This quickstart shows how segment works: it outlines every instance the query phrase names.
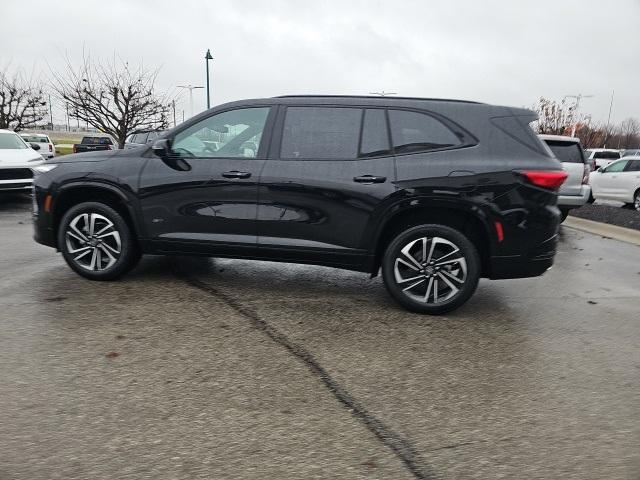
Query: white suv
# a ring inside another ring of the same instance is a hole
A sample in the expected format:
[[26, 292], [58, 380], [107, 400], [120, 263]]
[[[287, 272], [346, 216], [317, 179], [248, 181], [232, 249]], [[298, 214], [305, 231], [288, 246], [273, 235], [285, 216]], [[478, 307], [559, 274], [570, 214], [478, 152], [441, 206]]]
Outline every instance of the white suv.
[[585, 152], [587, 156], [587, 159], [593, 171], [597, 170], [598, 168], [605, 167], [615, 161], [621, 158], [620, 152], [614, 149], [598, 148], [591, 149], [587, 149]]
[[578, 138], [553, 135], [540, 135], [540, 137], [547, 145], [551, 150], [557, 159], [562, 162], [563, 168], [568, 175], [568, 177], [559, 190], [558, 205], [562, 213], [562, 218], [564, 222], [570, 209], [581, 207], [588, 202], [591, 193], [591, 189], [589, 185], [589, 176], [591, 169], [584, 154]]
[[590, 175], [590, 181], [593, 191], [593, 197], [597, 200], [612, 200], [622, 202], [627, 206], [632, 207], [640, 212], [640, 156], [630, 156], [614, 162], [605, 167], [601, 167]]

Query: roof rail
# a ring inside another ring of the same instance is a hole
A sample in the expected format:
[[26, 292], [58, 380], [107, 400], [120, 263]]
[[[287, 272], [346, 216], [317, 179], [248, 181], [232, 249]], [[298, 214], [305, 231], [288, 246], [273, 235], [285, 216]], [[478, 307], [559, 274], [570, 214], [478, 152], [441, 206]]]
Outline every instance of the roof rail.
[[432, 101], [451, 102], [481, 104], [481, 102], [467, 100], [453, 99], [418, 97], [394, 96], [363, 95], [323, 95], [306, 94], [302, 95], [280, 95], [273, 98], [361, 98], [370, 99], [413, 100]]

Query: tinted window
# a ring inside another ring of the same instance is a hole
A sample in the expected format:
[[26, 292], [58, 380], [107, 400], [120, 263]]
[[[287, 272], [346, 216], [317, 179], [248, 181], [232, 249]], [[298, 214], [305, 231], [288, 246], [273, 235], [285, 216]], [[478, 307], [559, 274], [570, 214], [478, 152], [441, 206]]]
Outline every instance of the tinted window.
[[460, 139], [447, 127], [441, 122], [430, 115], [409, 111], [389, 110], [389, 117], [393, 146], [396, 153], [406, 153], [452, 147], [462, 144]]
[[359, 157], [371, 157], [379, 155], [384, 155], [390, 153], [389, 141], [385, 111], [380, 109], [366, 109], [364, 116], [361, 144]]
[[625, 171], [638, 172], [640, 171], [640, 160], [633, 160], [628, 162], [627, 169], [626, 167]]
[[172, 147], [173, 151], [186, 157], [214, 158], [219, 157], [232, 157], [253, 158], [257, 156], [259, 146], [269, 111], [269, 107], [259, 107], [233, 110], [212, 115], [180, 132], [175, 136]]
[[562, 162], [577, 163], [584, 163], [582, 153], [579, 144], [570, 142], [552, 141], [550, 140], [546, 142], [558, 160]]
[[83, 137], [81, 143], [84, 144], [91, 144], [108, 145], [112, 145], [112, 140], [108, 137]]
[[607, 166], [605, 170], [607, 173], [622, 172], [628, 162], [626, 161], [619, 161], [617, 162], [610, 164], [612, 165]]
[[288, 107], [284, 124], [281, 147], [281, 158], [320, 159], [355, 159], [357, 154], [359, 134], [362, 113], [362, 109], [352, 108], [326, 107]]
[[593, 158], [596, 159], [616, 159], [620, 158], [620, 156], [619, 152], [608, 152], [604, 151], [606, 152], [595, 152]]

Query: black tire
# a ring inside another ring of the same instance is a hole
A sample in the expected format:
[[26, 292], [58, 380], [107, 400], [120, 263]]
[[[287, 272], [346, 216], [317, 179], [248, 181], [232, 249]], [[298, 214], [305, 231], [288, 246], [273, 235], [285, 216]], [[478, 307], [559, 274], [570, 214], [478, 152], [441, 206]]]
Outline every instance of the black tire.
[[593, 193], [591, 190], [587, 203], [592, 204], [595, 202], [595, 199], [593, 195]]
[[[70, 268], [80, 275], [91, 280], [113, 280], [125, 274], [135, 266], [140, 258], [140, 251], [128, 225], [119, 213], [109, 206], [98, 202], [85, 202], [72, 207], [65, 213], [60, 222], [57, 235], [58, 247]], [[88, 223], [92, 223], [94, 227], [93, 235], [91, 235]], [[102, 235], [97, 234], [102, 230]]]
[[[383, 279], [388, 292], [398, 303], [407, 309], [415, 312], [435, 315], [449, 312], [463, 305], [475, 293], [481, 272], [481, 263], [477, 249], [466, 236], [453, 228], [436, 224], [426, 224], [409, 228], [396, 236], [387, 247], [382, 260]], [[437, 266], [434, 259], [437, 254], [439, 259], [447, 255], [446, 265]], [[417, 263], [413, 263], [402, 251], [406, 249]], [[414, 275], [415, 284], [414, 288], [408, 288], [414, 283], [408, 275]], [[440, 296], [440, 286], [441, 281], [445, 293]], [[447, 284], [447, 280], [457, 288], [457, 292]], [[421, 270], [417, 270], [417, 265], [421, 266]], [[411, 262], [413, 267], [406, 267]], [[427, 252], [425, 260], [423, 252]], [[440, 239], [434, 242], [434, 238]]]
[[640, 188], [639, 190], [635, 192], [634, 198], [634, 202], [631, 207], [637, 211], [640, 211]]

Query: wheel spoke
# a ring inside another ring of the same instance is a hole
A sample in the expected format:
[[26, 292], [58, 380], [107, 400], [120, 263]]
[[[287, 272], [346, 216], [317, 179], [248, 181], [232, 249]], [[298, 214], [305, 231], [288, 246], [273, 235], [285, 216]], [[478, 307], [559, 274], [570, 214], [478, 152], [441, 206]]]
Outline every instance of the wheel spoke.
[[110, 253], [108, 249], [106, 249], [104, 244], [103, 244], [98, 247], [107, 255], [108, 259], [109, 257], [109, 262], [107, 266], [104, 268], [109, 268], [112, 264], [116, 262], [116, 258]]
[[434, 303], [437, 303], [438, 299], [438, 279], [436, 278], [434, 278], [434, 293], [433, 297], [434, 299]]
[[419, 269], [423, 268], [422, 267], [421, 263], [416, 260], [411, 254], [410, 251], [411, 247], [415, 244], [416, 240], [406, 246], [401, 250], [401, 252], [410, 262], [412, 264]]
[[425, 261], [429, 263], [432, 259], [433, 254], [435, 246], [437, 242], [437, 239], [434, 237], [431, 242], [430, 250], [429, 251], [428, 256]]
[[104, 248], [108, 249], [109, 250], [115, 254], [119, 254], [121, 250], [113, 248], [112, 246], [105, 242], [102, 242], [100, 245]]
[[97, 248], [94, 247], [92, 251], [92, 255], [91, 260], [89, 267], [90, 270], [94, 270], [97, 268], [95, 268], [97, 256]]
[[440, 262], [445, 258], [446, 258], [455, 253], [459, 252], [459, 248], [458, 250], [457, 248], [452, 251], [444, 255], [437, 259], [435, 259], [436, 265], [439, 261]]
[[432, 287], [434, 279], [434, 277], [430, 277], [429, 280], [426, 292], [423, 300], [424, 302], [428, 302], [429, 301], [429, 297]]
[[423, 275], [420, 275], [405, 279], [404, 278], [398, 281], [398, 283], [404, 283], [408, 282], [422, 278], [423, 278]]
[[415, 271], [419, 271], [421, 267], [417, 267], [414, 265], [407, 262], [401, 258], [397, 258], [396, 261], [399, 263], [401, 263], [407, 267], [414, 270]]
[[441, 262], [437, 262], [436, 261], [435, 266], [441, 266], [453, 263], [459, 262], [464, 259], [462, 258], [464, 257], [458, 257], [458, 258], [446, 260]]
[[445, 275], [449, 278], [459, 283], [459, 284], [463, 284], [464, 283], [464, 279], [461, 279], [454, 275], [450, 272], [445, 270], [441, 270], [443, 271], [439, 272]]
[[89, 219], [90, 223], [89, 224], [89, 235], [94, 235], [95, 227], [96, 215], [92, 213], [91, 215], [90, 213]]
[[403, 291], [406, 291], [411, 289], [425, 281], [425, 278], [421, 278], [421, 279], [409, 286], [403, 289]]
[[72, 254], [73, 254], [88, 250], [92, 247], [89, 246], [85, 246], [75, 249], [68, 249], [68, 252]]
[[459, 291], [458, 287], [457, 287], [440, 272], [437, 273], [438, 277], [442, 279], [447, 286], [451, 289], [451, 292], [450, 297]]
[[[92, 251], [89, 249], [87, 250], [75, 257], [74, 258], [76, 261], [85, 256]], [[90, 248], [89, 246], [88, 248]]]
[[113, 226], [113, 223], [109, 221], [108, 221], [106, 226], [105, 226], [95, 233], [95, 237], [96, 235], [99, 239], [102, 233], [106, 231], [111, 227]]
[[[78, 229], [76, 220], [70, 224], [70, 227], [75, 234], [79, 238], [83, 241], [87, 241], [87, 237]], [[66, 232], [69, 233], [73, 233], [70, 231]]]

